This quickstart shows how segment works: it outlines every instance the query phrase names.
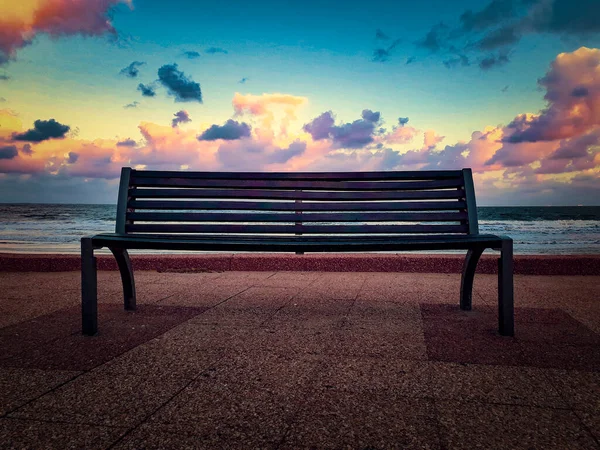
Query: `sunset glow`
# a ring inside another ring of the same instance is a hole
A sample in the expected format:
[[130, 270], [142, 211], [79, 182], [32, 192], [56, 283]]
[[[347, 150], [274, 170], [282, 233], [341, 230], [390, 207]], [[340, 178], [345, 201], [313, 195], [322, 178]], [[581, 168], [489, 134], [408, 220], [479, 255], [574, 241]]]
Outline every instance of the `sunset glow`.
[[151, 0], [32, 0], [0, 5], [0, 189], [2, 202], [114, 202], [121, 166], [178, 170], [261, 171], [294, 171], [401, 170], [473, 168], [480, 205], [594, 205], [600, 200], [600, 9], [595, 2], [558, 0], [526, 2], [515, 0], [444, 2], [432, 0], [417, 6], [399, 1], [368, 10], [361, 3], [307, 2], [301, 7], [266, 1], [251, 6], [234, 0], [225, 10], [189, 1], [172, 4]]

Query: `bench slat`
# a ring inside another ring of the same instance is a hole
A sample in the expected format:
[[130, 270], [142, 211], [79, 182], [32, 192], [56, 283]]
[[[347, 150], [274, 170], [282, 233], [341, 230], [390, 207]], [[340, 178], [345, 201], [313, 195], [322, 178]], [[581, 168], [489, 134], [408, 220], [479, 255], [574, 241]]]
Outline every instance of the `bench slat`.
[[213, 225], [181, 224], [134, 224], [125, 226], [128, 233], [210, 233], [219, 234], [223, 233], [248, 234], [294, 234], [298, 233], [307, 234], [397, 234], [405, 233], [409, 234], [418, 233], [467, 233], [469, 228], [465, 225], [346, 225], [229, 225], [217, 224]]
[[408, 191], [354, 192], [320, 192], [264, 190], [212, 189], [201, 189], [131, 188], [128, 195], [133, 198], [199, 198], [216, 199], [220, 198], [241, 199], [312, 200], [343, 201], [392, 200], [454, 199], [459, 200], [464, 198], [465, 193], [463, 189]]
[[228, 180], [172, 178], [154, 178], [133, 176], [129, 185], [141, 187], [199, 188], [240, 189], [268, 189], [291, 190], [303, 189], [314, 191], [322, 190], [333, 191], [362, 191], [417, 190], [457, 188], [465, 184], [461, 178], [441, 179], [421, 181], [324, 181], [284, 180]]
[[328, 181], [337, 180], [349, 181], [368, 180], [419, 180], [453, 178], [462, 177], [462, 170], [411, 171], [395, 172], [396, 171], [362, 172], [231, 172], [181, 171], [148, 171], [133, 170], [132, 175], [136, 177], [155, 178], [177, 178], [200, 179], [225, 179], [238, 180], [242, 179], [253, 180], [291, 180], [314, 181], [324, 180]]
[[294, 211], [299, 210], [308, 211], [407, 211], [461, 210], [466, 208], [466, 201], [455, 201], [403, 202], [354, 202], [350, 203], [338, 202], [304, 202], [299, 205], [294, 202], [277, 201], [279, 202], [233, 201], [188, 201], [182, 200], [178, 201], [166, 200], [131, 200], [127, 206], [139, 210], [234, 210], [257, 211]]
[[441, 213], [313, 213], [229, 213], [176, 213], [134, 212], [126, 215], [128, 220], [147, 222], [375, 222], [399, 222], [403, 221], [416, 222], [422, 221], [435, 222], [451, 221], [455, 222], [468, 219], [466, 212]]

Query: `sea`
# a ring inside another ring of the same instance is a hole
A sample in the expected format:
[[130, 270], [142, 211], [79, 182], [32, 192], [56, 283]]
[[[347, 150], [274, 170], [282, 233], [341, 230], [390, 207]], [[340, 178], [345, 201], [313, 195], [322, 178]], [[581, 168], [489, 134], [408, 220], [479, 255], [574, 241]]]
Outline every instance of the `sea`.
[[[480, 233], [507, 235], [513, 238], [515, 254], [527, 254], [538, 255], [542, 254], [565, 255], [600, 254], [600, 206], [577, 206], [489, 207], [478, 207]], [[114, 232], [114, 226], [116, 210], [116, 205], [56, 204], [0, 204], [0, 253], [79, 253], [79, 238], [103, 232]], [[135, 251], [131, 253], [162, 253], [157, 251]]]

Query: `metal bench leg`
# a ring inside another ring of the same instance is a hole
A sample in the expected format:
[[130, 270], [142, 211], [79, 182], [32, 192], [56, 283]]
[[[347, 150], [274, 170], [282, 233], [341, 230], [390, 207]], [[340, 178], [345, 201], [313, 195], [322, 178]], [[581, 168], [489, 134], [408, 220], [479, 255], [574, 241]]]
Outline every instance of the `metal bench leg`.
[[125, 310], [136, 310], [136, 300], [135, 283], [133, 274], [133, 270], [127, 250], [118, 248], [110, 248], [117, 262], [122, 280], [124, 299], [124, 306]]
[[464, 263], [461, 279], [460, 304], [460, 310], [472, 310], [472, 295], [473, 283], [477, 264], [484, 250], [482, 247], [468, 250]]
[[498, 307], [499, 333], [504, 336], [514, 336], [514, 307], [513, 264], [513, 241], [509, 239], [502, 240], [501, 255], [498, 261]]
[[82, 304], [82, 331], [84, 335], [92, 336], [97, 333], [97, 272], [96, 259], [93, 254], [94, 250], [91, 238], [81, 238], [81, 282]]

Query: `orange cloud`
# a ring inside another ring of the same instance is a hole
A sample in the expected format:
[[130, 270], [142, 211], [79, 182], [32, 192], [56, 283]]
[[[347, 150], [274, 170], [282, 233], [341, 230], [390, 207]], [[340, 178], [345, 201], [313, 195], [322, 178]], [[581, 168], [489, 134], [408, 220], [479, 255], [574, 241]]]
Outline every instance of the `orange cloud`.
[[514, 130], [507, 138], [507, 142], [526, 142], [549, 141], [579, 136], [594, 127], [600, 125], [600, 49], [593, 49], [582, 47], [572, 53], [560, 53], [551, 64], [550, 69], [544, 77], [539, 80], [540, 86], [546, 89], [545, 98], [549, 105], [536, 116], [518, 116], [508, 127]]
[[18, 49], [30, 43], [35, 36], [40, 33], [45, 33], [53, 37], [78, 34], [94, 36], [115, 32], [108, 15], [111, 7], [119, 3], [125, 3], [132, 7], [131, 0], [21, 0], [17, 2], [8, 2], [3, 6], [0, 18], [0, 64], [4, 63], [15, 56]]

